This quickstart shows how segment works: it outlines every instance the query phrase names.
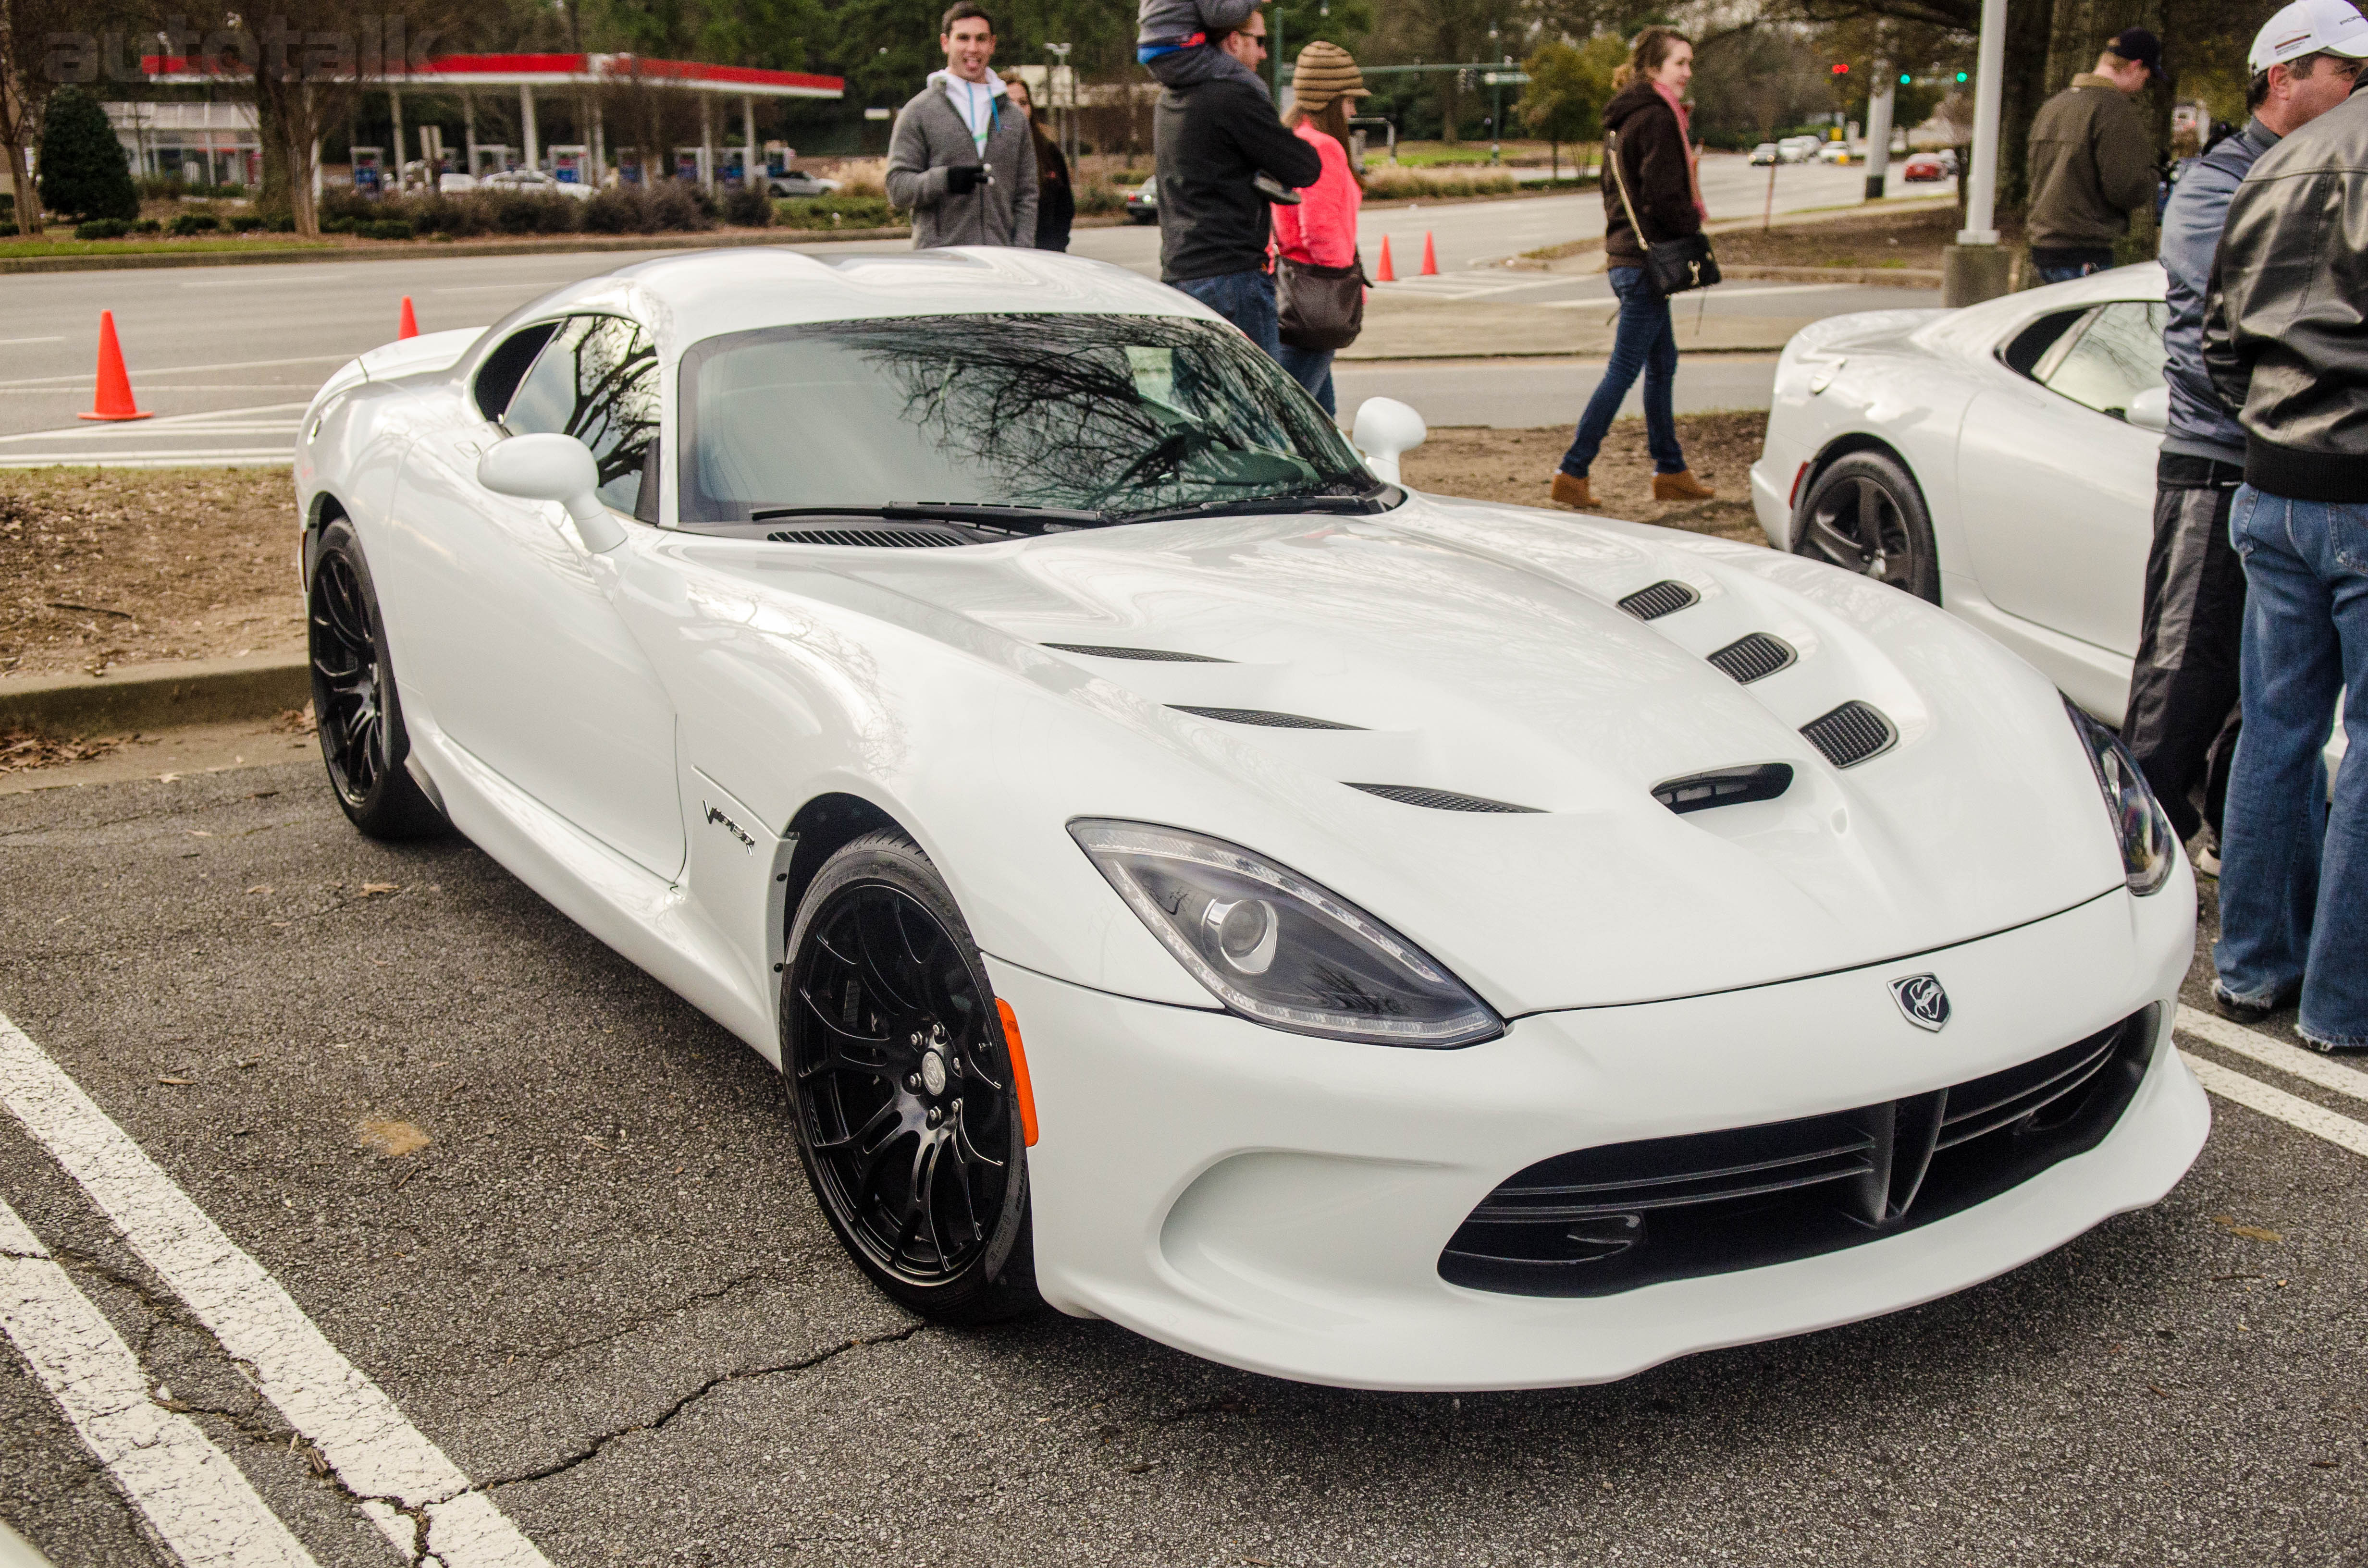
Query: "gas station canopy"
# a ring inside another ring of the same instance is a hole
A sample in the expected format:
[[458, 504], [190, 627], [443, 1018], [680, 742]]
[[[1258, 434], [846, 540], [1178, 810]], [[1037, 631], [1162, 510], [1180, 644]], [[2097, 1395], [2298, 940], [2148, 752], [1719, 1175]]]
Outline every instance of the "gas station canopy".
[[[498, 87], [564, 88], [642, 83], [719, 95], [838, 99], [844, 96], [844, 80], [834, 76], [609, 53], [497, 53], [441, 55], [429, 58], [422, 70], [393, 70], [371, 78], [374, 85], [394, 89]], [[204, 83], [222, 74], [211, 60], [151, 55], [143, 58], [142, 68], [151, 80], [167, 83]]]

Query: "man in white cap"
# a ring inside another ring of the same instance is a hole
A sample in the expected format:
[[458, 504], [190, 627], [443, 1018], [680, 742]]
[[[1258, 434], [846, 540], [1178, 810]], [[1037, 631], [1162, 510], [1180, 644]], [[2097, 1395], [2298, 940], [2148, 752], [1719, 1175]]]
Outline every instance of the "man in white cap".
[[2271, 18], [2250, 46], [2247, 125], [2214, 141], [2179, 179], [2161, 220], [2160, 258], [2167, 273], [2168, 322], [2163, 332], [2170, 417], [2158, 460], [2153, 541], [2146, 582], [2142, 634], [2123, 734], [2183, 840], [2209, 829], [2196, 858], [2205, 870], [2215, 870], [2222, 806], [2237, 730], [2238, 657], [2245, 608], [2245, 571], [2227, 538], [2230, 500], [2244, 473], [2245, 431], [2214, 389], [2202, 359], [2204, 293], [2232, 195], [2256, 161], [2275, 143], [2345, 99], [2368, 47], [2368, 19], [2347, 0], [2296, 0]]

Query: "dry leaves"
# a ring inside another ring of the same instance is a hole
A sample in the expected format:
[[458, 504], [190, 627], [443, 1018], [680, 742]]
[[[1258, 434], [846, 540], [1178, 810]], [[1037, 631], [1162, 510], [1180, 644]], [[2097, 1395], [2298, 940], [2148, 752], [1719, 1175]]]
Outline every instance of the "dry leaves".
[[2237, 1222], [2232, 1215], [2213, 1215], [2212, 1220], [2233, 1234], [2246, 1239], [2266, 1243], [2282, 1243], [2283, 1235], [2275, 1231]]
[[385, 1119], [370, 1119], [358, 1124], [357, 1134], [363, 1146], [384, 1157], [398, 1158], [411, 1154], [429, 1145], [431, 1140], [424, 1131], [409, 1121]]
[[0, 732], [0, 773], [22, 771], [106, 756], [127, 744], [126, 738], [94, 739], [63, 739], [14, 729]]

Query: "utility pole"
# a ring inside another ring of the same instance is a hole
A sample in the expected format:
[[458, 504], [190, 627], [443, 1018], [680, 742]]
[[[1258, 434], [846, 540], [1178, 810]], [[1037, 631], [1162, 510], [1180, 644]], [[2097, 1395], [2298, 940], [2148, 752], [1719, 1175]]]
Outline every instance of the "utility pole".
[[1868, 168], [1864, 187], [1864, 200], [1879, 200], [1884, 197], [1894, 112], [1895, 92], [1898, 79], [1892, 62], [1879, 59], [1874, 63], [1874, 83], [1870, 103], [1867, 131]]
[[1943, 252], [1943, 305], [1955, 308], [2002, 295], [2008, 291], [2009, 258], [1998, 244], [1995, 217], [2006, 27], [2006, 0], [1982, 0], [1976, 70], [1975, 118], [1964, 228]]

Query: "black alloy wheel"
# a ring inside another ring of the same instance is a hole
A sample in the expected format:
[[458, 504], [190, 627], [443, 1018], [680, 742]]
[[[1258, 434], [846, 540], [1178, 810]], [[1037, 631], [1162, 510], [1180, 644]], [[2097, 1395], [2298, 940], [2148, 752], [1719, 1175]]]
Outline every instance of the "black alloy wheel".
[[1899, 463], [1881, 452], [1864, 451], [1846, 455], [1819, 472], [1796, 517], [1794, 552], [1886, 583], [1937, 605], [1941, 600], [1937, 552], [1928, 515], [1916, 483]]
[[872, 1279], [909, 1309], [943, 1321], [989, 1323], [1037, 1305], [1029, 1232], [1026, 1153], [1008, 1051], [988, 980], [950, 892], [925, 855], [903, 835], [881, 832], [854, 840], [828, 860], [800, 903], [782, 994], [784, 1051], [802, 1158], [824, 1214], [851, 1256]]
[[436, 833], [444, 827], [443, 819], [404, 767], [408, 749], [387, 652], [384, 629], [359, 544], [348, 521], [338, 517], [323, 526], [313, 544], [308, 592], [308, 642], [314, 715], [324, 759], [336, 798], [347, 816], [365, 835], [382, 839], [404, 839]]

